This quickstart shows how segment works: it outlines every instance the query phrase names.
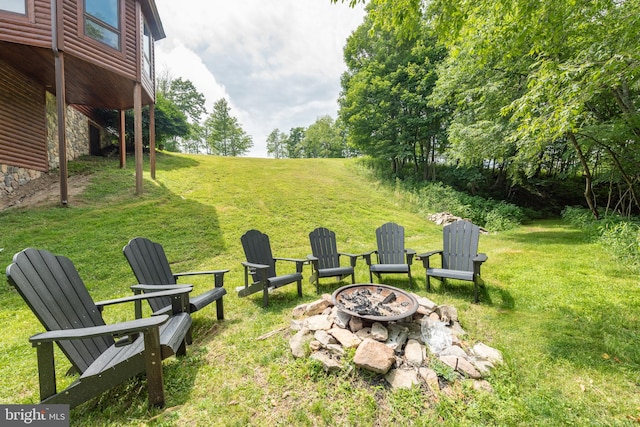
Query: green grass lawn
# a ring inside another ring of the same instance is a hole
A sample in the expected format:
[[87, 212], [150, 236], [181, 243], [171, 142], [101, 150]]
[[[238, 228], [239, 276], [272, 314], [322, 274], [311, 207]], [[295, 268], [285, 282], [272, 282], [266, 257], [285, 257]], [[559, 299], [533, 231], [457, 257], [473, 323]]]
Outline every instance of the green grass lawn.
[[[72, 163], [71, 170], [98, 169], [81, 200], [68, 208], [46, 207], [1, 212], [0, 265], [8, 266], [14, 253], [28, 247], [43, 248], [72, 259], [96, 301], [127, 295], [134, 279], [121, 249], [135, 235], [161, 242], [175, 271], [227, 268], [224, 322], [216, 321], [214, 306], [194, 313], [194, 342], [185, 358], [165, 360], [166, 408], [148, 410], [144, 376], [132, 380], [71, 411], [72, 425], [243, 426], [303, 425], [351, 426], [426, 425], [477, 426], [637, 425], [640, 421], [640, 288], [638, 275], [562, 221], [540, 221], [506, 232], [481, 236], [480, 247], [489, 257], [482, 270], [487, 286], [480, 291], [481, 304], [472, 304], [473, 286], [462, 282], [436, 285], [427, 294], [423, 267], [414, 264], [415, 292], [441, 304], [455, 305], [470, 341], [481, 341], [502, 351], [506, 362], [489, 377], [494, 393], [474, 391], [466, 382], [457, 383], [451, 394], [430, 395], [423, 390], [392, 391], [376, 376], [355, 370], [327, 375], [313, 362], [290, 356], [287, 328], [265, 340], [255, 340], [261, 335], [288, 326], [294, 306], [318, 298], [307, 278], [311, 271], [305, 266], [304, 298], [298, 298], [293, 284], [271, 293], [269, 309], [263, 309], [261, 293], [238, 299], [233, 289], [243, 284], [241, 235], [252, 227], [269, 234], [274, 256], [305, 257], [310, 251], [307, 233], [321, 225], [336, 231], [339, 251], [358, 253], [375, 248], [375, 228], [390, 220], [405, 226], [406, 246], [421, 252], [441, 247], [441, 229], [403, 197], [370, 177], [355, 160], [292, 159], [279, 160], [160, 154], [156, 181], [145, 179], [145, 194], [135, 197], [133, 169], [119, 170], [114, 161], [89, 160]], [[37, 320], [6, 280], [0, 281], [0, 403], [38, 403], [36, 355], [27, 338], [42, 330]], [[133, 307], [107, 308], [104, 315], [109, 322], [133, 318]], [[385, 276], [384, 282], [408, 290], [406, 276]], [[369, 282], [367, 266], [360, 260], [356, 270], [357, 281]], [[58, 381], [62, 385], [72, 380], [63, 375], [69, 364], [60, 356]], [[211, 286], [207, 278], [193, 278], [196, 289]], [[328, 294], [343, 284], [325, 281], [324, 289]]]

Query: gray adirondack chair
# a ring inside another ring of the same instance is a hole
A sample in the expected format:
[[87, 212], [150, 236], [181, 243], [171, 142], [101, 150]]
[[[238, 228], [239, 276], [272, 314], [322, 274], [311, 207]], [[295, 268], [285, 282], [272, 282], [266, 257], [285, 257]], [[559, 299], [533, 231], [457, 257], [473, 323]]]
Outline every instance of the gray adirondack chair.
[[[316, 284], [317, 293], [319, 293], [320, 278], [332, 277], [336, 277], [342, 280], [350, 276], [352, 279], [352, 283], [355, 283], [355, 275], [354, 271], [357, 259], [360, 255], [338, 252], [335, 233], [327, 228], [319, 227], [312, 231], [309, 236], [312, 254], [307, 257], [312, 267], [312, 274], [309, 281]], [[349, 257], [350, 261], [350, 266], [341, 266], [340, 261], [340, 256]]]
[[[190, 332], [191, 318], [186, 311], [186, 304], [189, 288], [161, 292], [163, 297], [172, 298], [172, 313], [108, 325], [104, 321], [101, 314], [103, 307], [124, 302], [134, 302], [138, 304], [147, 295], [134, 295], [124, 298], [98, 302], [93, 301], [72, 262], [66, 257], [53, 255], [50, 251], [28, 248], [16, 254], [6, 271], [9, 282], [14, 286], [47, 331], [30, 337], [30, 341], [37, 350], [40, 395], [41, 403], [78, 405], [138, 374], [146, 371], [149, 406], [164, 406], [164, 394], [162, 360], [174, 354], [179, 356], [186, 354], [186, 339]], [[57, 392], [53, 342], [55, 342], [72, 364], [72, 371], [79, 374], [78, 378], [64, 390]]]
[[[474, 302], [479, 302], [478, 286], [485, 284], [480, 275], [481, 264], [487, 260], [487, 255], [478, 251], [480, 228], [467, 220], [458, 220], [443, 227], [443, 250], [433, 251], [418, 255], [417, 259], [422, 260], [426, 271], [426, 280], [427, 290], [430, 290], [430, 277], [436, 277], [444, 283], [446, 279], [454, 279], [474, 282]], [[441, 268], [433, 268], [430, 264], [430, 257], [437, 254], [441, 255]]]
[[[412, 284], [411, 267], [415, 251], [411, 249], [405, 249], [404, 244], [404, 227], [392, 222], [384, 224], [376, 229], [377, 250], [364, 255], [366, 261], [369, 267], [371, 281], [373, 284], [373, 274], [375, 274], [380, 282], [382, 274], [408, 274], [410, 284]], [[374, 252], [377, 256], [377, 263], [374, 263], [371, 256]]]
[[[242, 263], [244, 270], [244, 287], [237, 287], [238, 296], [244, 297], [260, 291], [263, 291], [263, 306], [268, 308], [268, 295], [271, 290], [296, 282], [297, 286], [298, 296], [302, 297], [302, 272], [303, 266], [307, 261], [302, 259], [288, 258], [277, 258], [273, 256], [268, 235], [256, 230], [249, 230], [240, 238], [247, 261]], [[296, 272], [283, 275], [277, 275], [276, 270], [276, 261], [287, 261], [296, 263]]]
[[[227, 292], [224, 287], [224, 274], [230, 270], [219, 270], [173, 273], [170, 266], [162, 245], [142, 237], [137, 237], [129, 241], [127, 245], [123, 248], [123, 252], [139, 284], [131, 287], [135, 294], [173, 289], [183, 286], [193, 286], [191, 285], [178, 285], [176, 280], [180, 277], [199, 275], [213, 275], [214, 281], [214, 288], [195, 296], [189, 296], [189, 312], [193, 313], [216, 301], [217, 320], [222, 320], [224, 316], [223, 297]], [[171, 300], [167, 297], [157, 297], [148, 300], [154, 314], [163, 314], [171, 311]]]

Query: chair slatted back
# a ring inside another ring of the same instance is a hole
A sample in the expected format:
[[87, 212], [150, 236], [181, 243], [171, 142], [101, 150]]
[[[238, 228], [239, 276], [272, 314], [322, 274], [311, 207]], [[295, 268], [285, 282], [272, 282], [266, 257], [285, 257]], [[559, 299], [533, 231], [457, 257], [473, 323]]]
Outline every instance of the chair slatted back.
[[[100, 312], [92, 299], [72, 262], [66, 257], [53, 255], [50, 251], [28, 248], [16, 254], [13, 259], [13, 263], [7, 267], [6, 274], [10, 283], [14, 286], [47, 331], [74, 329], [85, 327], [101, 326], [105, 324]], [[81, 373], [99, 356], [115, 342], [108, 336], [77, 340], [60, 341], [58, 345], [77, 371]]]
[[340, 267], [339, 256], [337, 248], [336, 237], [334, 232], [324, 227], [318, 227], [309, 234], [309, 238], [313, 255], [319, 260], [318, 264], [320, 269], [336, 268]]
[[[249, 230], [241, 237], [241, 241], [247, 262], [271, 266], [267, 271], [267, 278], [276, 277], [275, 266], [275, 262], [273, 258], [272, 252], [268, 235], [265, 234], [257, 230]], [[258, 275], [253, 275], [255, 281], [259, 280]]]
[[473, 264], [472, 260], [477, 254], [479, 237], [480, 231], [479, 227], [468, 221], [464, 220], [458, 220], [443, 227], [443, 256], [442, 258], [443, 268], [447, 269], [465, 271], [473, 271]]
[[[177, 283], [172, 272], [167, 258], [162, 246], [148, 239], [140, 237], [136, 237], [130, 241], [123, 249], [124, 254], [132, 269], [138, 283], [152, 285], [172, 285]], [[148, 300], [153, 311], [157, 311], [172, 304], [170, 297], [161, 297], [159, 298], [153, 298]]]
[[396, 223], [389, 222], [376, 229], [376, 234], [378, 254], [378, 259], [380, 264], [406, 264], [404, 242], [404, 228]]

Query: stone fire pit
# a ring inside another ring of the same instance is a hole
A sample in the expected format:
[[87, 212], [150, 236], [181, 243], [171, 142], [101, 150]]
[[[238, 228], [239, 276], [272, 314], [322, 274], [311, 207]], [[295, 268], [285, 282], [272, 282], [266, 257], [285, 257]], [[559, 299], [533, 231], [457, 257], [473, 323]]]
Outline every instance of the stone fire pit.
[[400, 289], [384, 285], [376, 284], [355, 284], [342, 287], [336, 290], [332, 295], [332, 302], [340, 311], [356, 317], [372, 321], [389, 322], [404, 319], [414, 314], [418, 308], [418, 302], [413, 296]]
[[[482, 343], [471, 343], [466, 340], [466, 333], [459, 323], [457, 310], [453, 306], [438, 305], [426, 298], [384, 285], [369, 284], [344, 286], [331, 295], [325, 294], [319, 300], [295, 307], [291, 327], [293, 334], [288, 341], [294, 357], [310, 357], [319, 361], [327, 372], [347, 369], [351, 366], [381, 374], [393, 388], [422, 387], [432, 392], [449, 390], [452, 381], [467, 379], [472, 381], [475, 388], [491, 391], [491, 385], [484, 379], [496, 365], [502, 362], [501, 352]], [[347, 360], [345, 349], [356, 349], [352, 360]]]

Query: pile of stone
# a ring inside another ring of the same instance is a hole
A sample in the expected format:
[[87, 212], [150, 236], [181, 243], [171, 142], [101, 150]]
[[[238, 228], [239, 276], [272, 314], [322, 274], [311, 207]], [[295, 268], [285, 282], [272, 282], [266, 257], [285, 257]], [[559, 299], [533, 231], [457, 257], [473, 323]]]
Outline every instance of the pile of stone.
[[491, 391], [491, 385], [484, 379], [496, 365], [503, 361], [501, 352], [482, 343], [469, 344], [464, 338], [466, 333], [460, 325], [455, 307], [444, 305], [439, 306], [429, 299], [413, 294], [419, 304], [417, 312], [409, 318], [392, 322], [373, 322], [343, 312], [333, 305], [330, 295], [323, 295], [321, 299], [295, 308], [290, 328], [295, 332], [288, 341], [294, 358], [310, 357], [319, 361], [327, 373], [348, 368], [345, 349], [355, 349], [353, 363], [358, 368], [381, 374], [393, 388], [408, 388], [425, 384], [432, 391], [438, 391], [448, 386], [452, 380], [467, 378], [472, 380], [475, 388]]
[[[438, 213], [432, 214], [427, 217], [427, 219], [433, 222], [438, 225], [447, 225], [463, 218], [454, 215], [448, 212], [442, 212]], [[480, 232], [484, 234], [488, 234], [488, 230], [480, 226]]]

